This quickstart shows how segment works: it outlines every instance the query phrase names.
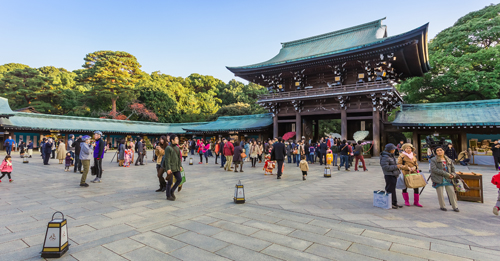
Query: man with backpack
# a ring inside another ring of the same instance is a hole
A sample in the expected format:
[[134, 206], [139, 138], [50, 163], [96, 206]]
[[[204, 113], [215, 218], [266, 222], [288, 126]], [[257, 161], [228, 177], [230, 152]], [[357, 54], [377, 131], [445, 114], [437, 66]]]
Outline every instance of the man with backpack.
[[338, 164], [337, 165], [339, 153], [339, 147], [336, 141], [335, 140], [331, 147], [330, 149], [331, 149], [333, 157], [333, 166], [337, 166]]

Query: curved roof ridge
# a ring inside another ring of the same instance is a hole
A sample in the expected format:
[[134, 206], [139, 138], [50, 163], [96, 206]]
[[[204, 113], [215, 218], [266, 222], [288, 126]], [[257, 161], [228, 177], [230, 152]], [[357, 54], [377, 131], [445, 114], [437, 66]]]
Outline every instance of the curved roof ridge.
[[484, 107], [488, 105], [500, 105], [500, 99], [492, 99], [488, 100], [482, 100], [464, 101], [444, 102], [434, 103], [430, 103], [408, 104], [403, 104], [403, 111], [406, 110], [411, 110], [412, 108], [416, 109], [420, 108], [424, 109], [425, 108], [429, 108], [440, 107], [440, 109], [453, 109], [457, 106], [474, 106], [478, 104], [482, 107]]
[[228, 116], [221, 116], [216, 120], [231, 120], [243, 118], [252, 118], [265, 117], [271, 115], [271, 113], [265, 113], [261, 114], [254, 114], [246, 115]]
[[327, 38], [356, 31], [357, 31], [371, 27], [375, 26], [376, 27], [381, 27], [382, 25], [382, 20], [386, 20], [386, 17], [370, 22], [359, 25], [354, 26], [331, 32], [310, 37], [282, 43], [282, 47], [284, 48], [288, 47], [302, 44]]

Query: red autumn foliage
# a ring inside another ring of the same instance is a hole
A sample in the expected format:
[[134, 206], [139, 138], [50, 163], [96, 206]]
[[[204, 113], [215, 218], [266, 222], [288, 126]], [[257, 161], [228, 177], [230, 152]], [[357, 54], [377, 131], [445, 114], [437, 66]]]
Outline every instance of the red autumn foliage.
[[130, 115], [128, 117], [120, 112], [115, 112], [111, 111], [104, 116], [99, 118], [109, 118], [117, 120], [128, 120], [128, 118], [134, 114], [145, 117], [153, 121], [158, 121], [158, 118], [154, 112], [152, 112], [146, 108], [143, 104], [139, 103], [136, 102], [129, 105], [129, 109], [132, 111]]

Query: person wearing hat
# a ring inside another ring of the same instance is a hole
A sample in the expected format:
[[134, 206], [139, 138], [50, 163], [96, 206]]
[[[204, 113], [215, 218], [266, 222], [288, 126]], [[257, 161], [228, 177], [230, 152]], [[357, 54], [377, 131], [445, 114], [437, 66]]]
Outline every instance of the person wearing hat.
[[97, 183], [101, 182], [102, 174], [102, 160], [104, 155], [105, 145], [106, 147], [105, 141], [101, 139], [102, 134], [103, 133], [99, 131], [95, 131], [94, 134], [95, 145], [93, 154], [94, 160], [94, 166], [96, 167], [96, 171], [97, 173], [96, 178], [92, 181], [90, 182]]
[[401, 208], [403, 207], [397, 204], [396, 186], [398, 177], [401, 173], [400, 168], [403, 166], [398, 164], [394, 154], [397, 148], [394, 144], [390, 143], [385, 146], [385, 150], [381, 153], [380, 158], [380, 165], [383, 171], [386, 184], [385, 191], [392, 194], [392, 208], [395, 209]]
[[79, 154], [79, 161], [83, 167], [82, 177], [81, 179], [80, 186], [85, 187], [90, 186], [86, 183], [86, 179], [90, 168], [90, 161], [92, 157], [92, 150], [90, 144], [90, 136], [86, 135], [81, 138]]
[[[413, 173], [418, 173], [418, 164], [417, 157], [413, 154], [414, 149], [413, 145], [409, 143], [406, 143], [401, 146], [400, 154], [398, 160], [398, 164], [403, 166], [401, 168], [403, 175], [407, 175]], [[423, 207], [419, 202], [419, 189], [414, 187], [414, 205], [418, 207]], [[402, 193], [406, 206], [410, 206], [409, 199], [409, 195], [406, 187]]]

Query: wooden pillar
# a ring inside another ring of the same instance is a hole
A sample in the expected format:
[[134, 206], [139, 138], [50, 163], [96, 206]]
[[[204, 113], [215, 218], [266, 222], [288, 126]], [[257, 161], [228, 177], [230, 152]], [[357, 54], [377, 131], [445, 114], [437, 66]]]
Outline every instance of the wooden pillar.
[[312, 142], [315, 142], [319, 140], [319, 120], [315, 120], [314, 131], [314, 139], [313, 137], [314, 141]]
[[456, 153], [460, 153], [462, 151], [466, 151], [468, 146], [467, 137], [466, 132], [462, 130], [459, 135], [460, 143], [460, 148], [461, 150]]
[[415, 130], [412, 135], [412, 143], [415, 149], [415, 151], [414, 151], [417, 156], [417, 159], [420, 160], [421, 160], [420, 154], [419, 150], [420, 151], [418, 136], [419, 136], [417, 132]]
[[343, 140], [347, 140], [347, 115], [346, 110], [342, 109], [341, 110], [341, 139]]
[[379, 111], [373, 111], [373, 155], [375, 156], [379, 156], [380, 154], [380, 115]]
[[276, 114], [273, 118], [273, 138], [279, 137], [278, 136], [278, 117]]
[[301, 139], [302, 133], [302, 121], [301, 116], [299, 112], [296, 112], [296, 139], [299, 140]]

